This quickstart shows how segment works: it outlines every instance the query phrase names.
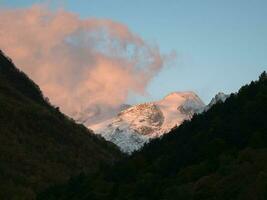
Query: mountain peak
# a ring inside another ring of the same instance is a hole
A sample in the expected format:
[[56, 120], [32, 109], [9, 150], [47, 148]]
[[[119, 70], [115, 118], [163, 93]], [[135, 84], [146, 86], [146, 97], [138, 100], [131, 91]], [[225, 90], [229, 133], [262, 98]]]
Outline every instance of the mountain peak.
[[163, 100], [170, 99], [172, 99], [185, 98], [185, 99], [198, 97], [197, 94], [192, 91], [182, 91], [184, 92], [174, 91], [176, 92], [172, 92], [167, 95], [163, 98]]
[[231, 95], [226, 94], [222, 92], [220, 92], [216, 94], [214, 98], [213, 98], [208, 106], [210, 106], [210, 107], [219, 102], [225, 102], [225, 100]]
[[226, 99], [230, 97], [230, 95], [228, 94], [222, 93], [224, 92], [220, 92], [218, 93], [214, 96], [210, 102], [203, 110], [204, 111], [208, 111], [211, 107], [219, 102], [223, 102], [223, 104], [226, 100]]
[[222, 99], [220, 100], [225, 101], [226, 99], [229, 95], [226, 94], [222, 92], [218, 92], [215, 96], [216, 99]]

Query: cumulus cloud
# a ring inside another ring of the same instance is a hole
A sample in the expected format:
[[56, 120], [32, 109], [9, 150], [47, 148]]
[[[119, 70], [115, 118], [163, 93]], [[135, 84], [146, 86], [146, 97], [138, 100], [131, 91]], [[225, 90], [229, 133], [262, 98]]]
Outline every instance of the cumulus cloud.
[[56, 11], [52, 11], [43, 6], [32, 6], [34, 7], [23, 9], [10, 9], [0, 10], [0, 48], [8, 55], [12, 58], [16, 65], [28, 74], [41, 88], [44, 93], [50, 100], [53, 104], [58, 105], [63, 112], [75, 118], [86, 117], [88, 125], [102, 120], [118, 109], [121, 104], [125, 102], [128, 96], [129, 92], [140, 94], [145, 94], [145, 90], [148, 83], [158, 72], [164, 65], [166, 57], [162, 55], [157, 47], [146, 43], [143, 39], [129, 30], [127, 26], [111, 20], [90, 18], [86, 19], [81, 19], [76, 15], [62, 9]]

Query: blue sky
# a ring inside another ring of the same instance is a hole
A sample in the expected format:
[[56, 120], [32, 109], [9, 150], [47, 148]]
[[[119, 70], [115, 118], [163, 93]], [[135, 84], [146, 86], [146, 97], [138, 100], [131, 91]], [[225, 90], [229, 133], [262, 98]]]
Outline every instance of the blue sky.
[[[149, 96], [144, 98], [140, 97], [131, 97], [130, 102], [136, 102], [159, 99], [170, 92], [175, 91], [191, 90], [196, 92], [206, 103], [219, 91], [227, 93], [236, 91], [244, 84], [256, 79], [263, 70], [267, 70], [267, 0], [261, 0], [191, 0], [137, 0], [133, 1], [129, 0], [62, 0], [60, 1], [52, 1], [52, 7], [63, 7], [67, 10], [77, 13], [83, 18], [90, 17], [106, 18], [121, 22], [125, 24], [134, 32], [140, 35], [148, 41], [152, 43], [157, 43], [163, 53], [168, 53], [174, 50], [177, 54], [176, 62], [165, 68], [155, 77], [148, 87]], [[22, 0], [0, 0], [0, 6], [17, 7], [25, 7], [44, 1]]]

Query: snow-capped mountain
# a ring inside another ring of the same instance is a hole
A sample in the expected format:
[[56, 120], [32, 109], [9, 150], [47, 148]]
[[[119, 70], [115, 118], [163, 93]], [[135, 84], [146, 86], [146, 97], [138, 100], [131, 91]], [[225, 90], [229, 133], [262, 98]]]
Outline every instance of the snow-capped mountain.
[[194, 113], [202, 112], [205, 107], [205, 105], [199, 97], [194, 92], [174, 92], [159, 101], [135, 105], [122, 111], [115, 117], [95, 125], [89, 126], [95, 133], [100, 134], [107, 140], [117, 144], [123, 152], [130, 153], [141, 148], [141, 147], [152, 138], [159, 137], [165, 133], [169, 132], [173, 127], [178, 126], [185, 120], [191, 119]]

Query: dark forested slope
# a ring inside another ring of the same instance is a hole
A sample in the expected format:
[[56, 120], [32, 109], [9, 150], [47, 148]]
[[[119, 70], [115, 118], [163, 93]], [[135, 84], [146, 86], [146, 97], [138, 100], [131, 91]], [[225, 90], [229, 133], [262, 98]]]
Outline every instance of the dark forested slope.
[[74, 179], [70, 180], [68, 184], [50, 188], [40, 195], [40, 199], [81, 199], [136, 200], [146, 200], [150, 199], [167, 200], [175, 199], [184, 200], [199, 200], [203, 199], [216, 200], [267, 200], [267, 76], [265, 71], [258, 80], [242, 87], [237, 94], [233, 94], [223, 103], [217, 103], [207, 112], [194, 116], [190, 122], [186, 122], [163, 137], [155, 140], [148, 144], [144, 148], [127, 159], [107, 170], [99, 172], [93, 176], [80, 176]]
[[63, 182], [67, 180], [72, 176], [82, 173], [94, 173], [100, 166], [112, 164], [120, 158], [121, 154], [114, 145], [94, 135], [82, 125], [79, 125], [61, 113], [58, 108], [54, 108], [43, 96], [38, 86], [22, 72], [16, 68], [9, 58], [8, 58], [0, 51], [0, 199], [16, 199], [20, 200], [27, 199], [34, 199], [36, 193], [50, 185]]

